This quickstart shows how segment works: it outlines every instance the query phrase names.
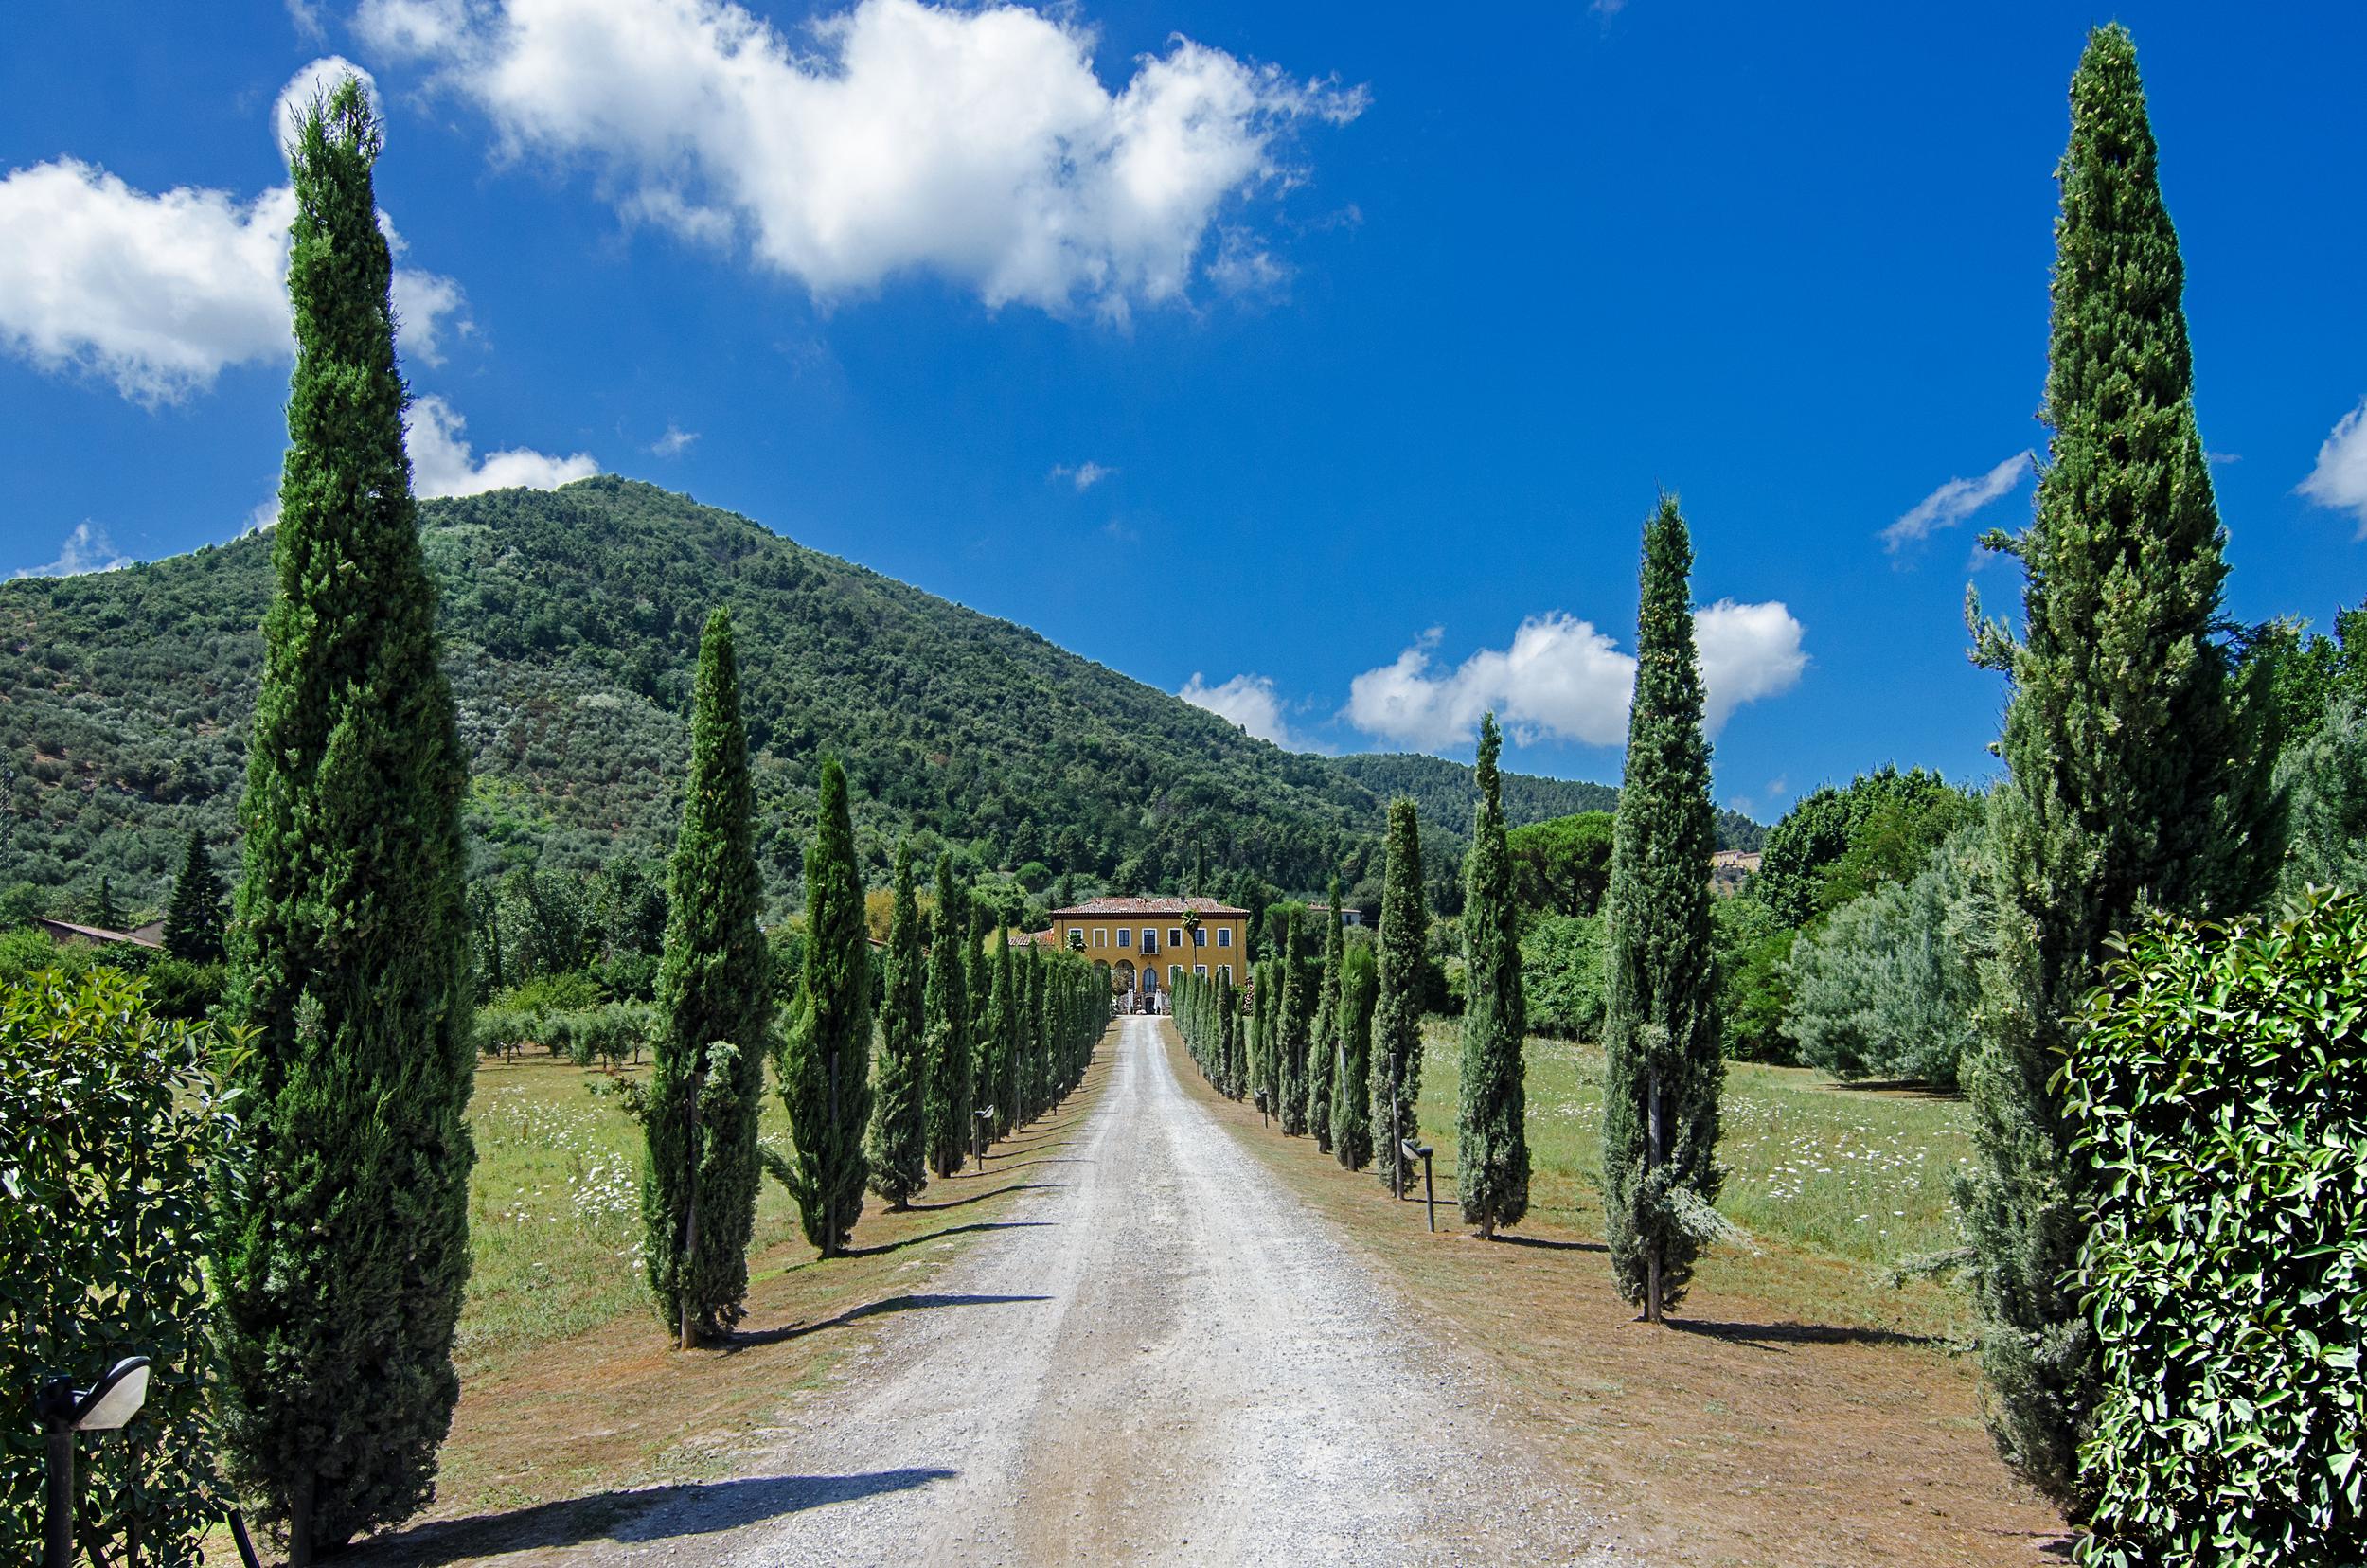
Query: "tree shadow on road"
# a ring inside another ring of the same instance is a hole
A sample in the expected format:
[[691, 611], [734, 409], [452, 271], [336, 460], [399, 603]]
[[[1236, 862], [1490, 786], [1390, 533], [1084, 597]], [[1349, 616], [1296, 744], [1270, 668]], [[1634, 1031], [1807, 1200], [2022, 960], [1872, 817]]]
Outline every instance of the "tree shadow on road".
[[1006, 1220], [979, 1221], [951, 1226], [866, 1247], [846, 1248], [843, 1256], [850, 1258], [881, 1256], [931, 1241], [957, 1235], [1019, 1228], [1047, 1228], [1054, 1222], [1043, 1221]]
[[1019, 1182], [939, 1203], [912, 1203], [907, 1205], [907, 1211], [915, 1213], [926, 1213], [957, 1208], [1007, 1193], [1020, 1191], [1055, 1188], [1066, 1184], [1034, 1182]]
[[1850, 1345], [1947, 1348], [1954, 1342], [1943, 1338], [1878, 1328], [1793, 1323], [1752, 1324], [1670, 1317], [1665, 1326], [1675, 1330], [1771, 1350], [1796, 1344]]
[[731, 1530], [825, 1506], [923, 1487], [956, 1475], [956, 1470], [927, 1467], [862, 1473], [760, 1477], [612, 1492], [430, 1524], [362, 1544], [347, 1560], [370, 1568], [433, 1568], [474, 1558], [543, 1549], [561, 1549], [599, 1542], [634, 1543], [692, 1537]]
[[1046, 1301], [1053, 1297], [1035, 1294], [903, 1294], [852, 1308], [831, 1318], [759, 1330], [738, 1332], [721, 1348], [728, 1354], [780, 1343], [827, 1329], [841, 1327], [873, 1316], [904, 1311], [967, 1306], [988, 1306]]

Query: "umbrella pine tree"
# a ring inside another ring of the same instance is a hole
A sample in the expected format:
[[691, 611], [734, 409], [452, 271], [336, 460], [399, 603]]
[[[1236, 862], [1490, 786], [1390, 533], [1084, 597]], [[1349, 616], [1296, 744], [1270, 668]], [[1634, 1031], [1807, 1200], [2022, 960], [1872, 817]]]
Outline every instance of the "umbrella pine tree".
[[1524, 1125], [1523, 1043], [1525, 1014], [1519, 932], [1497, 762], [1502, 739], [1492, 712], [1483, 722], [1475, 769], [1480, 799], [1472, 843], [1467, 856], [1465, 910], [1462, 917], [1467, 954], [1467, 1007], [1464, 1014], [1458, 1114], [1457, 1187], [1464, 1218], [1486, 1238], [1526, 1215], [1530, 1163]]
[[856, 859], [845, 775], [836, 757], [825, 757], [819, 780], [816, 834], [804, 859], [808, 927], [800, 1007], [782, 1053], [779, 1078], [795, 1147], [792, 1187], [805, 1235], [826, 1258], [841, 1256], [862, 1209], [866, 1172], [861, 1142], [869, 1113], [872, 1020], [868, 944], [863, 892]]
[[1665, 496], [1645, 531], [1635, 685], [1607, 897], [1611, 984], [1604, 1028], [1605, 1074], [1602, 1147], [1607, 1233], [1616, 1285], [1655, 1324], [1683, 1293], [1723, 1176], [1715, 1160], [1722, 1065], [1708, 885], [1716, 835], [1707, 743], [1701, 732], [1702, 692], [1688, 596], [1692, 549], [1674, 498]]
[[436, 591], [421, 553], [401, 417], [407, 395], [395, 357], [391, 255], [378, 220], [372, 182], [383, 132], [362, 81], [350, 76], [302, 112], [290, 136], [294, 205], [288, 278], [296, 347], [261, 675], [240, 807], [244, 865], [229, 943], [228, 1022], [253, 1031], [231, 1068], [255, 1181], [222, 1187], [215, 1256], [226, 1449], [232, 1477], [287, 1524], [290, 1560], [302, 1565], [361, 1533], [404, 1520], [427, 1501], [459, 1387], [451, 1356], [469, 1266], [467, 1183], [474, 1153], [464, 1115], [472, 1082], [461, 804], [467, 767], [435, 631]]

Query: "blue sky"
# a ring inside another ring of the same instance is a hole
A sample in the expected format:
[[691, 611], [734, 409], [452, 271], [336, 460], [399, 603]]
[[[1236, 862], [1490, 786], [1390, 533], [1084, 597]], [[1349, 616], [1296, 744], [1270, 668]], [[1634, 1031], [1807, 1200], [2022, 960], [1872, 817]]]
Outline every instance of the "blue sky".
[[282, 438], [275, 101], [324, 56], [371, 72], [389, 118], [379, 198], [399, 237], [421, 489], [553, 482], [595, 468], [650, 479], [995, 615], [1305, 746], [1468, 751], [1480, 706], [1510, 714], [1519, 769], [1615, 780], [1639, 526], [1661, 486], [1680, 492], [1695, 533], [1721, 797], [1767, 817], [1813, 784], [1888, 760], [1982, 775], [2002, 689], [1964, 661], [1967, 580], [2002, 607], [2018, 579], [1972, 558], [1975, 532], [2026, 517], [2043, 365], [2047, 273], [2067, 80], [2089, 23], [2117, 14], [2136, 35], [2186, 259], [2202, 422], [2232, 538], [2231, 614], [2326, 618], [2367, 584], [2367, 205], [2359, 202], [2367, 16], [2354, 5], [1913, 8], [1530, 4], [1456, 9], [1112, 0], [1035, 13], [900, 1], [729, 10], [700, 0], [269, 0], [242, 7], [52, 6], [17, 17], [0, 92], [0, 574], [158, 557], [234, 535], [268, 510]]

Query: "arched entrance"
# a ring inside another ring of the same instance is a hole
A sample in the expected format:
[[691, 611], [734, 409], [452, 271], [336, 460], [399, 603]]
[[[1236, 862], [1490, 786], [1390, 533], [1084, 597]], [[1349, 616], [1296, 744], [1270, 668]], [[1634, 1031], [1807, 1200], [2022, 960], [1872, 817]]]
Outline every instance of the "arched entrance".
[[1119, 993], [1130, 992], [1134, 989], [1136, 981], [1135, 967], [1130, 959], [1120, 958], [1109, 971], [1112, 978], [1112, 990]]

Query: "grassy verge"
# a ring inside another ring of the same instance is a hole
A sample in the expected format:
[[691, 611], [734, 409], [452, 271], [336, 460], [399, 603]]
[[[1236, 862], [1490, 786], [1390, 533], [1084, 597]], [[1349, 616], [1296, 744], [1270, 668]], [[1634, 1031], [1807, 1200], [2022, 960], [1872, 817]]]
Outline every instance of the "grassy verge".
[[1437, 1339], [1475, 1359], [1505, 1390], [1504, 1417], [1525, 1429], [1629, 1545], [1653, 1560], [1734, 1568], [1800, 1564], [1823, 1568], [2043, 1563], [2060, 1541], [2053, 1515], [2002, 1470], [1981, 1425], [1972, 1361], [1953, 1350], [1970, 1319], [1959, 1292], [1926, 1279], [1893, 1288], [1889, 1266], [1952, 1242], [1946, 1179], [1965, 1151], [1964, 1107], [1933, 1096], [1842, 1089], [1800, 1071], [1737, 1066], [1728, 1085], [1728, 1213], [1754, 1232], [1756, 1253], [1723, 1248], [1708, 1256], [1672, 1327], [1653, 1329], [1615, 1294], [1602, 1252], [1597, 1184], [1601, 1056], [1595, 1048], [1533, 1040], [1525, 1086], [1535, 1171], [1532, 1217], [1497, 1244], [1469, 1237], [1452, 1204], [1455, 1034], [1441, 1027], [1428, 1040], [1420, 1115], [1436, 1158], [1442, 1232], [1428, 1234], [1418, 1203], [1395, 1203], [1371, 1171], [1346, 1173], [1310, 1143], [1263, 1131], [1257, 1112], [1216, 1097], [1168, 1031], [1177, 1075], [1276, 1177], [1329, 1220], [1399, 1289]]

